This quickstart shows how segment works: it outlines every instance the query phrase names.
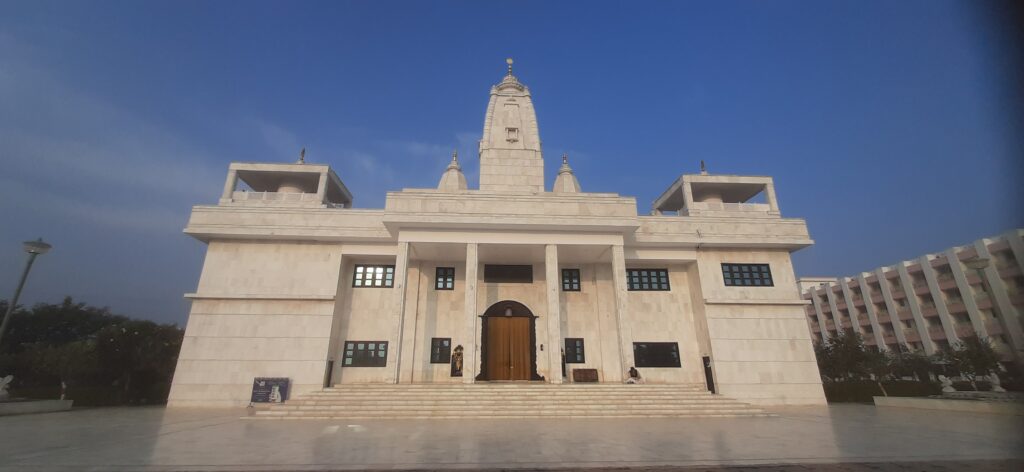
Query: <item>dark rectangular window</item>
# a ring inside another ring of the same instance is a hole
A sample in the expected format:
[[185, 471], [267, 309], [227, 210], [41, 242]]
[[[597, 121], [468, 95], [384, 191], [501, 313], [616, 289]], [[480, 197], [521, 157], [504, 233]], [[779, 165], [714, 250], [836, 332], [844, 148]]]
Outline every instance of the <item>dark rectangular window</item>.
[[746, 264], [722, 263], [722, 268], [725, 286], [773, 286], [773, 282], [770, 270], [768, 264]]
[[353, 281], [353, 287], [362, 288], [375, 287], [392, 288], [394, 281], [394, 271], [395, 267], [392, 265], [355, 265]]
[[431, 350], [430, 363], [439, 363], [446, 364], [450, 362], [451, 356], [451, 338], [431, 338]]
[[436, 267], [435, 288], [437, 290], [454, 290], [455, 273], [455, 269], [452, 267]]
[[580, 269], [562, 269], [562, 291], [580, 291]]
[[678, 348], [678, 344], [674, 342], [642, 342], [633, 344], [636, 367], [681, 367], [681, 363]]
[[585, 359], [584, 338], [565, 338], [565, 361], [567, 364], [572, 363], [585, 363]]
[[669, 278], [667, 269], [627, 269], [627, 288], [631, 291], [666, 291], [670, 290]]
[[386, 366], [388, 341], [346, 341], [342, 365], [344, 367], [382, 367]]
[[533, 269], [531, 265], [484, 265], [484, 281], [487, 283], [533, 283]]

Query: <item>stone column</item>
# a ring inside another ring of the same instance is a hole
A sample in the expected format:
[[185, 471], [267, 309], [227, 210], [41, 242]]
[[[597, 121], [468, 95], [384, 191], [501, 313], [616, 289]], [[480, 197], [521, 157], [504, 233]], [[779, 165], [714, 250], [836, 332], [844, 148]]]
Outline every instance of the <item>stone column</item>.
[[479, 328], [479, 317], [477, 311], [478, 258], [478, 243], [468, 243], [466, 247], [465, 294], [464, 304], [465, 316], [465, 322], [462, 342], [464, 347], [463, 383], [474, 383], [480, 363], [478, 358]]
[[626, 369], [635, 365], [632, 345], [633, 341], [630, 327], [627, 319], [627, 288], [624, 249], [622, 245], [617, 244], [612, 246], [612, 279], [614, 286], [616, 322], [619, 339], [622, 368]]
[[940, 288], [937, 274], [932, 265], [932, 257], [928, 255], [919, 257], [918, 261], [922, 269], [922, 273], [925, 278], [929, 291], [928, 295], [931, 299], [936, 309], [944, 333], [948, 342], [952, 345], [960, 340], [956, 333], [955, 324], [951, 315], [949, 312]]
[[816, 319], [818, 320], [819, 326], [819, 330], [823, 342], [827, 342], [831, 338], [827, 328], [827, 324], [823, 309], [821, 305], [820, 297], [818, 293], [819, 287], [816, 286], [809, 289], [811, 296], [812, 306], [814, 307]]
[[230, 169], [227, 176], [223, 190], [221, 199], [221, 203], [229, 202], [233, 198], [233, 194], [237, 186], [237, 171], [233, 169]]
[[550, 383], [561, 384], [563, 380], [561, 369], [561, 350], [562, 344], [560, 302], [559, 298], [560, 294], [558, 267], [558, 250], [557, 245], [549, 244], [545, 246], [545, 273], [547, 304], [547, 317], [548, 345], [547, 350], [549, 362], [549, 370], [548, 379]]
[[415, 350], [420, 333], [417, 332], [417, 302], [421, 286], [422, 268], [421, 264], [413, 261], [407, 264], [407, 286], [402, 321], [401, 356], [399, 360], [399, 383], [413, 383], [413, 378]]
[[1011, 302], [1007, 292], [1006, 286], [1002, 279], [996, 266], [996, 261], [987, 247], [991, 240], [981, 239], [974, 244], [978, 257], [989, 259], [990, 263], [979, 275], [985, 279], [982, 286], [988, 290], [988, 296], [991, 301], [993, 314], [998, 314], [998, 321], [1002, 326], [1010, 345], [1014, 357], [1020, 362], [1020, 351], [1024, 350], [1024, 332], [1021, 325], [1019, 315]]
[[403, 319], [405, 310], [408, 256], [409, 248], [409, 242], [399, 242], [395, 264], [394, 279], [393, 285], [392, 320], [394, 328], [389, 351], [391, 374], [390, 383], [398, 383], [400, 366], [402, 362]]
[[906, 262], [900, 262], [896, 266], [904, 293], [906, 302], [909, 306], [912, 315], [915, 321], [916, 327], [923, 347], [927, 355], [934, 355], [937, 351], [935, 344], [931, 337], [928, 324], [926, 321], [919, 304], [912, 278], [909, 274]]
[[865, 310], [875, 333], [875, 338], [879, 349], [890, 350], [885, 341], [884, 331], [879, 322], [877, 314], [874, 308], [873, 296], [870, 289], [864, 273], [862, 273], [857, 276], [858, 285], [864, 302]]
[[326, 203], [326, 193], [328, 177], [327, 172], [323, 172], [319, 174], [317, 190], [317, 201], [321, 203], [321, 204]]
[[774, 187], [774, 183], [769, 183], [765, 185], [764, 191], [766, 198], [767, 203], [769, 206], [769, 211], [774, 213], [778, 213], [779, 209]]
[[901, 348], [905, 347], [909, 348], [898, 309], [892, 294], [891, 286], [886, 276], [884, 268], [877, 268], [875, 273], [890, 320], [891, 325], [893, 326], [895, 336]]

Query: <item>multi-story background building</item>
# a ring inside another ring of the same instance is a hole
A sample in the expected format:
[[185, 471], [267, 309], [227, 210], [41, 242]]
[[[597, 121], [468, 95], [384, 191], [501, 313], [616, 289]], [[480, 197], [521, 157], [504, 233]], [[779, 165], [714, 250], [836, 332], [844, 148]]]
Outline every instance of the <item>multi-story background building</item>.
[[971, 243], [848, 277], [834, 278], [800, 278], [799, 283], [803, 298], [811, 302], [805, 309], [813, 341], [822, 342], [844, 330], [854, 330], [862, 335], [867, 345], [894, 351], [906, 349], [932, 354], [964, 338], [977, 336], [989, 339], [1007, 363], [1019, 361], [1024, 349], [1021, 314], [1024, 309], [1024, 230], [1018, 229], [994, 237], [984, 238]]

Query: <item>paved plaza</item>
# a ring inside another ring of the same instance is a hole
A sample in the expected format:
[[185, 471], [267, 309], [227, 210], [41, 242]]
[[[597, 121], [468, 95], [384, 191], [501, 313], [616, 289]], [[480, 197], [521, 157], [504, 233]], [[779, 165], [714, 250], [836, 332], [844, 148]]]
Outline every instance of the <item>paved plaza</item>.
[[779, 416], [766, 418], [503, 420], [243, 420], [244, 410], [205, 410], [150, 408], [102, 408], [0, 418], [0, 470], [281, 470], [566, 468], [576, 470], [604, 468], [663, 470], [667, 467], [688, 470], [723, 470], [722, 466], [742, 466], [738, 470], [778, 471], [785, 470], [1020, 470], [1024, 453], [1024, 418], [1018, 417], [875, 407], [867, 405], [843, 405], [828, 407], [797, 407], [772, 409]]

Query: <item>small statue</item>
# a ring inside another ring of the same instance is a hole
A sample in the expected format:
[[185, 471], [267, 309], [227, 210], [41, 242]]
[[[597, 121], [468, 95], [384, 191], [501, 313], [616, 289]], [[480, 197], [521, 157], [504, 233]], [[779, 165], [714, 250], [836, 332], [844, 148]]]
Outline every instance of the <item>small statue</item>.
[[631, 366], [628, 372], [628, 377], [625, 381], [626, 384], [642, 384], [643, 380], [636, 368]]
[[947, 377], [943, 375], [939, 375], [938, 378], [940, 382], [942, 389], [942, 393], [950, 393], [957, 392], [953, 386], [953, 382]]
[[451, 362], [451, 373], [450, 371], [452, 377], [463, 377], [463, 347], [460, 345], [456, 346], [452, 355]]
[[272, 389], [269, 395], [269, 401], [273, 403], [282, 403], [282, 398], [279, 385], [272, 385]]
[[991, 392], [1002, 393], [1007, 391], [1001, 387], [1001, 382], [998, 376], [994, 371], [987, 377], [991, 385]]
[[7, 375], [6, 377], [0, 378], [0, 401], [7, 401], [10, 397], [9, 393], [7, 389], [9, 385], [13, 380], [13, 375]]

